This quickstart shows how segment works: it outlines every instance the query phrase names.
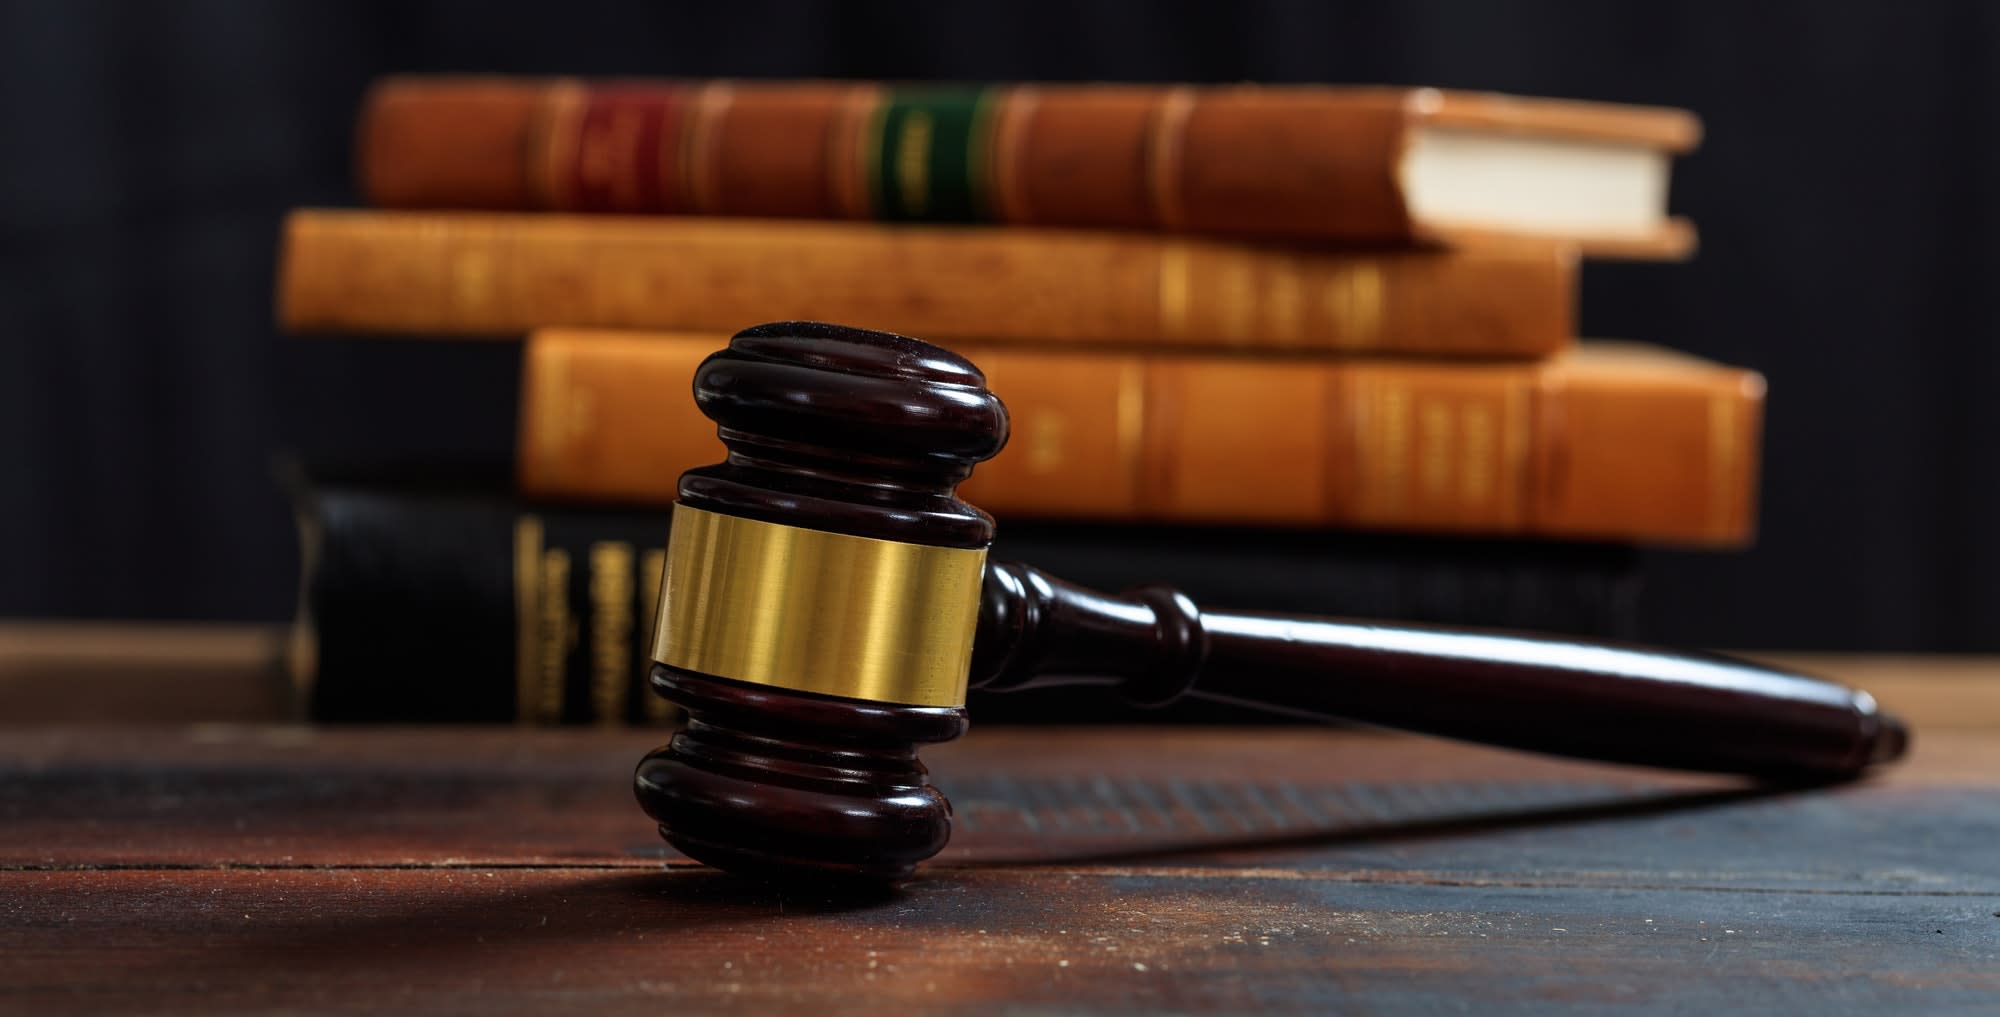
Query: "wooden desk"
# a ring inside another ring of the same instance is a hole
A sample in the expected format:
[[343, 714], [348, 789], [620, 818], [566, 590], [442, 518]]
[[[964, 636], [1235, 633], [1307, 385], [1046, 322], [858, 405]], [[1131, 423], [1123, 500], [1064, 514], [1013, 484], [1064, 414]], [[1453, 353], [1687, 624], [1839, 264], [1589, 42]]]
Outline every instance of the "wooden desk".
[[365, 730], [203, 726], [176, 729], [26, 728], [0, 732], [0, 1012], [231, 1012], [235, 1011], [652, 1014], [687, 1012], [850, 1014], [1008, 1013], [1389, 1012], [1892, 1013], [2000, 1008], [2000, 736], [1974, 731], [1919, 732], [1915, 760], [1878, 782], [1817, 792], [1765, 793], [1728, 782], [1557, 762], [1398, 736], [1314, 731], [987, 731], [926, 755], [960, 813], [960, 835], [920, 881], [888, 900], [838, 903], [746, 885], [671, 855], [630, 800], [629, 770], [658, 735], [634, 732]]

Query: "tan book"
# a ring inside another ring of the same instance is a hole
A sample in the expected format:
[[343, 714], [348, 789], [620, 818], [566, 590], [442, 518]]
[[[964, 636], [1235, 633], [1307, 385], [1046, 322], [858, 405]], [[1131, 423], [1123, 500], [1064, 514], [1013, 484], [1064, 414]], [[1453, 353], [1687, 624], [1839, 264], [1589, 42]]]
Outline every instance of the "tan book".
[[1022, 341], [1505, 357], [1541, 356], [1567, 344], [1572, 333], [1577, 262], [1566, 249], [1537, 243], [1461, 252], [1331, 253], [1105, 231], [1013, 230], [765, 220], [306, 210], [293, 213], [285, 227], [278, 286], [280, 323], [294, 331], [509, 336], [542, 327], [577, 326], [733, 331], [770, 320], [825, 320], [942, 340]]
[[[1475, 363], [1036, 350], [957, 343], [1011, 410], [1012, 436], [1000, 456], [976, 469], [960, 495], [1001, 518], [1064, 519], [1311, 526], [1737, 546], [1753, 537], [1764, 383], [1758, 374], [1640, 344], [1593, 341], [1542, 363]], [[723, 335], [545, 330], [531, 336], [525, 349], [518, 482], [527, 495], [665, 505], [682, 470], [719, 461], [725, 450], [687, 395], [698, 362], [725, 343]]]
[[395, 77], [377, 83], [366, 102], [358, 137], [360, 178], [367, 198], [381, 206], [833, 218], [1126, 228], [1381, 245], [1426, 245], [1497, 235], [1560, 238], [1609, 256], [1678, 257], [1692, 248], [1692, 229], [1666, 212], [1672, 157], [1696, 145], [1701, 124], [1682, 110], [1429, 89], [1308, 85], [999, 85], [972, 87], [817, 81], [594, 81], [493, 77]]

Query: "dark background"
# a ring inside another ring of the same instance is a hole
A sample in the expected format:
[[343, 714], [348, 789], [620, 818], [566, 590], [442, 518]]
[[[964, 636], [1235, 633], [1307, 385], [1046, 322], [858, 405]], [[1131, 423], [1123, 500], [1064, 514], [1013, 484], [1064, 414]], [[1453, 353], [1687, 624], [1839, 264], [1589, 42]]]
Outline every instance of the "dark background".
[[512, 351], [485, 347], [281, 340], [270, 325], [273, 254], [279, 215], [294, 204], [352, 204], [350, 126], [365, 83], [392, 71], [1080, 80], [1309, 81], [1425, 84], [1685, 106], [1706, 118], [1706, 143], [1677, 169], [1674, 206], [1700, 224], [1704, 249], [1690, 265], [1591, 265], [1585, 276], [1585, 333], [1647, 339], [1763, 370], [1771, 380], [1761, 541], [1749, 554], [1655, 554], [1647, 597], [1651, 635], [1696, 644], [1790, 648], [2000, 649], [1988, 620], [2000, 603], [2000, 481], [1994, 476], [1995, 252], [2000, 5], [1965, 3], [1247, 2], [879, 3], [387, 2], [0, 3], [0, 603], [0, 616], [280, 619], [291, 614], [296, 552], [286, 503], [273, 479], [273, 456], [284, 447], [367, 443], [505, 462]]

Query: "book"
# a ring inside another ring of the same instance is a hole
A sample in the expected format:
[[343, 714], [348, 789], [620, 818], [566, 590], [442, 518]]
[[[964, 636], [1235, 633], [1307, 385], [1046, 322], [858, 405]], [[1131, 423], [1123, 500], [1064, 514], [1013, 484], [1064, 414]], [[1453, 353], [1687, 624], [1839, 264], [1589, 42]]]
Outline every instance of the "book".
[[387, 207], [699, 214], [1127, 228], [1384, 245], [1462, 242], [1496, 236], [1553, 237], [1580, 243], [1592, 255], [1682, 257], [1692, 247], [1692, 229], [1666, 212], [1672, 158], [1698, 143], [1700, 121], [1681, 110], [1431, 89], [1310, 85], [900, 85], [875, 82], [601, 81], [491, 77], [396, 77], [377, 82], [367, 98], [357, 138], [361, 186], [369, 201]]
[[[1647, 542], [1712, 547], [1741, 546], [1753, 537], [1764, 383], [1756, 373], [1637, 343], [1589, 342], [1547, 361], [1518, 363], [1139, 353], [960, 345], [1010, 410], [1012, 433], [1005, 449], [960, 487], [961, 497], [1000, 518], [1303, 526]], [[686, 396], [699, 361], [726, 341], [719, 335], [550, 329], [531, 334], [522, 355], [518, 485], [529, 497], [655, 504], [671, 502], [679, 472], [723, 458], [714, 427]]]
[[297, 332], [512, 335], [551, 325], [736, 331], [765, 320], [818, 319], [947, 341], [969, 339], [1472, 356], [1538, 357], [1564, 346], [1573, 336], [1577, 261], [1563, 247], [1526, 243], [1462, 252], [1341, 253], [1127, 233], [730, 219], [301, 210], [286, 221], [278, 282], [279, 322]]
[[[297, 670], [315, 720], [334, 722], [420, 722], [631, 725], [673, 722], [676, 711], [646, 687], [652, 624], [670, 519], [666, 510], [540, 504], [490, 492], [446, 491], [349, 483], [307, 485], [295, 492], [305, 566]], [[1642, 577], [1638, 552], [1618, 544], [1385, 537], [1308, 531], [1242, 531], [1191, 527], [1003, 525], [992, 555], [1031, 562], [1070, 580], [1105, 590], [1168, 580], [1209, 606], [1544, 630], [1607, 638], [1636, 638]], [[975, 719], [1251, 719], [1207, 704], [1158, 714], [1133, 711], [1100, 688], [974, 695]]]
[[330, 487], [295, 492], [303, 566], [297, 673], [303, 677], [311, 719], [336, 722], [666, 724], [678, 717], [671, 705], [645, 690], [651, 621], [664, 560], [666, 514], [606, 511], [542, 512], [485, 496]]

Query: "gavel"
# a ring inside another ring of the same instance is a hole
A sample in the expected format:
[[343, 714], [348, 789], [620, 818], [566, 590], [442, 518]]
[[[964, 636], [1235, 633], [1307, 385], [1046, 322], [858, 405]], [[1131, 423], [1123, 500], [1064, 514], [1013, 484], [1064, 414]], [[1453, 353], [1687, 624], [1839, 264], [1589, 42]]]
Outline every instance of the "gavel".
[[1862, 690], [1723, 657], [1501, 632], [1203, 609], [1170, 586], [1145, 586], [1114, 597], [1068, 584], [1022, 563], [986, 561], [994, 521], [955, 497], [954, 488], [1007, 440], [1008, 414], [975, 365], [918, 339], [809, 321], [751, 327], [698, 367], [693, 395], [727, 447], [726, 462], [687, 471], [678, 483], [655, 631], [650, 687], [685, 710], [685, 726], [636, 768], [636, 796], [668, 842], [695, 861], [771, 881], [887, 885], [903, 882], [948, 842], [952, 810], [918, 758], [918, 746], [952, 740], [967, 731], [966, 691], [1110, 681], [1134, 704], [1162, 705], [1186, 698], [1258, 707], [1302, 719], [1337, 719], [1584, 759], [1737, 775], [1769, 782], [1808, 784], [1848, 780], [1905, 753], [1907, 729]]

